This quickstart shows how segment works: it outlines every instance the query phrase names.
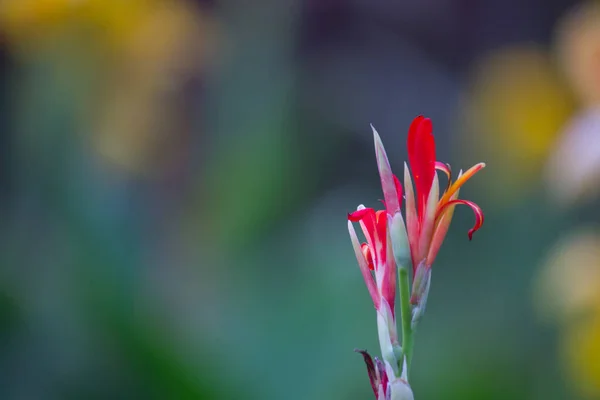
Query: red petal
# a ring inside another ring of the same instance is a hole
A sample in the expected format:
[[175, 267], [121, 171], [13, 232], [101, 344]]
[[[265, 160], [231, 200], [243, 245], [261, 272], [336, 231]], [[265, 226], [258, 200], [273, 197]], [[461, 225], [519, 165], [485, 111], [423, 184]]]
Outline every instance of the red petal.
[[395, 174], [393, 177], [395, 185], [398, 198], [398, 202], [400, 206], [402, 204], [403, 194], [403, 189], [400, 181]]
[[484, 215], [480, 207], [472, 201], [459, 199], [449, 201], [443, 205], [440, 209], [437, 214], [437, 219], [441, 217], [446, 209], [447, 211], [448, 207], [459, 204], [463, 204], [469, 206], [473, 211], [476, 217], [476, 221], [473, 227], [468, 232], [469, 240], [471, 240], [474, 233], [475, 232], [480, 229], [484, 222]]
[[386, 260], [387, 225], [387, 214], [385, 210], [381, 210], [376, 212], [376, 238], [374, 243], [376, 260], [377, 265], [383, 265]]
[[352, 222], [360, 222], [361, 227], [369, 245], [371, 245], [375, 254], [372, 256], [376, 257], [377, 252], [376, 248], [377, 244], [376, 229], [376, 211], [372, 208], [362, 208], [361, 209], [362, 205], [358, 210], [348, 215], [348, 219]]
[[435, 165], [436, 161], [435, 148], [435, 141], [432, 132], [432, 124], [430, 119], [419, 116], [412, 123], [409, 129], [408, 138], [407, 142], [409, 162], [415, 183], [416, 193], [418, 199], [418, 210], [419, 218], [421, 219], [431, 187], [435, 173]]
[[374, 270], [374, 264], [372, 255], [371, 250], [368, 244], [366, 243], [362, 243], [361, 246], [361, 250], [370, 270]]
[[408, 136], [407, 141], [407, 145], [408, 153], [414, 153], [416, 146], [417, 134], [418, 128], [421, 123], [424, 119], [424, 116], [420, 115], [415, 118], [412, 122], [409, 128]]
[[384, 363], [376, 357], [375, 358], [375, 366], [376, 366], [379, 378], [380, 386], [382, 386], [384, 390], [384, 394], [387, 394], [387, 390], [389, 378], [386, 371]]
[[360, 353], [363, 357], [365, 364], [366, 364], [369, 378], [372, 388], [376, 397], [378, 396], [378, 388], [380, 383], [380, 379], [378, 377], [378, 372], [376, 368], [372, 358], [366, 350], [355, 349], [354, 351]]
[[368, 215], [373, 215], [374, 217], [375, 210], [371, 208], [364, 208], [348, 214], [348, 220], [349, 220], [353, 222], [358, 222], [365, 218]]

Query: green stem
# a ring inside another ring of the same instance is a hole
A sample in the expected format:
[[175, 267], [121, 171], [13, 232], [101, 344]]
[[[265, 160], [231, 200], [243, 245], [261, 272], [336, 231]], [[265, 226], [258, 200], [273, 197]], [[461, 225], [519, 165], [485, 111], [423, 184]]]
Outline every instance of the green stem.
[[402, 348], [406, 358], [406, 366], [407, 370], [405, 374], [409, 375], [410, 367], [412, 359], [413, 347], [414, 340], [413, 335], [413, 331], [411, 326], [412, 316], [410, 302], [410, 292], [408, 270], [404, 267], [398, 267], [399, 281], [400, 298], [401, 314], [402, 342]]

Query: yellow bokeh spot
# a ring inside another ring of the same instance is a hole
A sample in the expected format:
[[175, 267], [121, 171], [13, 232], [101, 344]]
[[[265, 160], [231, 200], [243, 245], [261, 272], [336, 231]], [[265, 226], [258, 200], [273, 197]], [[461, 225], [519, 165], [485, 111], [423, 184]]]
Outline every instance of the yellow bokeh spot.
[[478, 63], [473, 73], [465, 110], [467, 129], [463, 144], [473, 147], [479, 157], [476, 161], [485, 160], [491, 167], [485, 174], [495, 174], [484, 181], [490, 183], [491, 197], [503, 201], [516, 196], [520, 197], [533, 181], [539, 180], [544, 162], [561, 129], [573, 112], [574, 104], [569, 91], [552, 62], [551, 57], [542, 50], [533, 46], [519, 46], [503, 49], [492, 53]]
[[557, 323], [561, 333], [560, 344], [563, 371], [576, 391], [588, 399], [597, 399], [600, 395], [600, 233], [588, 229], [573, 232], [561, 240], [550, 253], [535, 283], [534, 292], [534, 301], [536, 310], [545, 320]]
[[564, 353], [568, 373], [571, 380], [576, 386], [577, 390], [586, 398], [591, 399], [596, 399], [600, 398], [600, 304], [598, 304], [597, 310], [594, 316], [570, 327], [567, 331], [563, 341]]
[[165, 3], [159, 0], [4, 0], [0, 4], [0, 30], [9, 39], [9, 43], [17, 48], [27, 47], [50, 39], [59, 33], [74, 34], [80, 34], [81, 29], [85, 30], [98, 40], [114, 45], [135, 30], [146, 13], [151, 10], [158, 4]]
[[600, 3], [595, 0], [580, 4], [564, 16], [557, 30], [556, 49], [563, 69], [579, 99], [587, 107], [600, 105], [600, 76], [598, 72], [600, 68]]
[[559, 241], [551, 251], [536, 280], [534, 290], [534, 301], [537, 311], [544, 319], [566, 324], [581, 315], [587, 313], [600, 303], [600, 234], [592, 230], [581, 230], [571, 233]]
[[83, 93], [79, 93], [81, 102], [72, 107], [81, 126], [78, 130], [89, 136], [89, 141], [104, 162], [133, 173], [152, 173], [176, 164], [189, 127], [184, 100], [185, 85], [193, 77], [202, 72], [215, 36], [215, 23], [209, 14], [189, 1], [181, 0], [0, 0], [0, 34], [6, 37], [9, 48], [26, 63], [45, 66], [49, 79], [58, 72], [63, 76], [93, 76]]

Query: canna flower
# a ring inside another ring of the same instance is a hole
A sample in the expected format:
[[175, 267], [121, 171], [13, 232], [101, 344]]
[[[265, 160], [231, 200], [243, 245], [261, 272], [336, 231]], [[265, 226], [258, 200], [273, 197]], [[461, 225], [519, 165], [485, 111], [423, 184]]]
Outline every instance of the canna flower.
[[[348, 215], [348, 227], [355, 252], [362, 273], [376, 309], [379, 310], [382, 306], [382, 302], [386, 302], [393, 316], [396, 288], [395, 275], [395, 265], [393, 256], [389, 254], [391, 247], [389, 245], [387, 225], [387, 215], [385, 210], [376, 211], [371, 208], [365, 208], [364, 205], [359, 205], [356, 211]], [[367, 242], [359, 244], [358, 238], [354, 229], [352, 222], [359, 222]]]
[[[349, 230], [362, 273], [376, 308], [379, 309], [380, 297], [384, 297], [393, 310], [395, 294], [395, 281], [392, 288], [393, 262], [387, 254], [389, 248], [386, 231], [386, 225], [390, 225], [393, 253], [398, 264], [411, 263], [413, 271], [413, 305], [417, 300], [415, 290], [415, 283], [421, 283], [420, 278], [428, 282], [427, 276], [444, 240], [452, 219], [455, 207], [462, 204], [470, 207], [475, 215], [475, 223], [468, 233], [469, 240], [483, 224], [484, 216], [480, 207], [471, 201], [458, 198], [460, 188], [486, 165], [480, 162], [465, 172], [460, 171], [456, 179], [453, 179], [450, 165], [436, 160], [436, 152], [431, 120], [422, 116], [414, 119], [409, 129], [407, 141], [409, 165], [405, 164], [404, 174], [406, 221], [405, 226], [400, 210], [403, 198], [403, 190], [399, 179], [392, 173], [386, 153], [377, 131], [373, 128], [377, 160], [384, 197], [385, 210], [376, 211], [372, 208], [358, 207], [357, 211], [348, 215], [349, 221], [361, 223], [367, 242], [359, 246], [355, 231], [349, 222]], [[442, 171], [447, 177], [447, 186], [441, 194], [437, 171]], [[375, 283], [370, 271], [375, 271]], [[414, 189], [410, 173], [414, 177]], [[404, 254], [407, 248], [410, 254]]]
[[[400, 181], [392, 172], [386, 153], [378, 133], [373, 129], [376, 157], [384, 198], [384, 210], [377, 210], [360, 205], [355, 212], [348, 214], [348, 228], [357, 260], [368, 290], [377, 311], [379, 338], [383, 360], [372, 360], [368, 353], [360, 351], [364, 358], [373, 390], [377, 399], [412, 399], [412, 392], [408, 383], [408, 370], [411, 364], [414, 326], [424, 311], [430, 284], [431, 268], [447, 232], [456, 206], [460, 204], [470, 206], [476, 217], [475, 225], [468, 232], [469, 239], [482, 226], [484, 219], [481, 209], [473, 202], [458, 198], [460, 188], [475, 174], [484, 167], [484, 163], [477, 164], [464, 173], [460, 171], [454, 182], [450, 166], [436, 160], [435, 143], [430, 120], [419, 115], [412, 123], [409, 129], [407, 142], [410, 168], [405, 162], [404, 179], [404, 191]], [[399, 344], [396, 325], [395, 305], [396, 290], [396, 266], [400, 280], [400, 297], [402, 324], [402, 348]], [[359, 222], [367, 242], [360, 244], [353, 224]], [[437, 171], [441, 171], [447, 175], [447, 185], [441, 193]], [[408, 264], [412, 265], [413, 279], [411, 296], [407, 268]], [[406, 224], [401, 212], [402, 199], [405, 203]], [[411, 171], [415, 186], [411, 178]]]
[[[389, 306], [391, 315], [394, 316], [394, 308], [396, 293], [396, 277], [395, 264], [388, 227], [388, 218], [399, 212], [402, 196], [402, 187], [400, 181], [392, 174], [388, 159], [380, 139], [374, 130], [375, 147], [377, 162], [385, 199], [384, 204], [385, 210], [375, 210], [360, 204], [355, 212], [348, 214], [348, 228], [360, 269], [376, 309], [380, 310], [383, 306]], [[352, 222], [359, 222], [366, 239], [365, 243], [360, 244], [353, 226]]]
[[[485, 167], [485, 163], [478, 163], [465, 172], [460, 171], [454, 182], [450, 165], [436, 160], [435, 140], [432, 131], [432, 124], [430, 119], [420, 116], [414, 119], [409, 129], [407, 142], [410, 170], [405, 162], [404, 179], [406, 194], [406, 223], [413, 274], [413, 294], [410, 302], [416, 305], [419, 301], [419, 297], [426, 294], [430, 274], [430, 270], [444, 240], [457, 205], [465, 205], [471, 208], [475, 216], [475, 225], [467, 232], [470, 241], [474, 233], [483, 226], [484, 218], [482, 210], [478, 205], [471, 201], [458, 198], [460, 188], [479, 171]], [[441, 194], [437, 171], [442, 171], [447, 177], [447, 186]], [[414, 180], [414, 191], [410, 171]]]

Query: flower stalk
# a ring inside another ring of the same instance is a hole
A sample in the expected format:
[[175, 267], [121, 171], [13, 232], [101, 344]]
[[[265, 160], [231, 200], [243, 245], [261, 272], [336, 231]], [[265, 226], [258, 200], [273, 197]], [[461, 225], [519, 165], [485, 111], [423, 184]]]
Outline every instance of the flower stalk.
[[412, 318], [412, 314], [410, 302], [410, 290], [408, 269], [403, 266], [399, 266], [398, 269], [400, 296], [401, 315], [402, 333], [402, 343], [406, 364], [406, 375], [409, 376], [409, 372], [412, 359], [414, 340], [413, 335]]

